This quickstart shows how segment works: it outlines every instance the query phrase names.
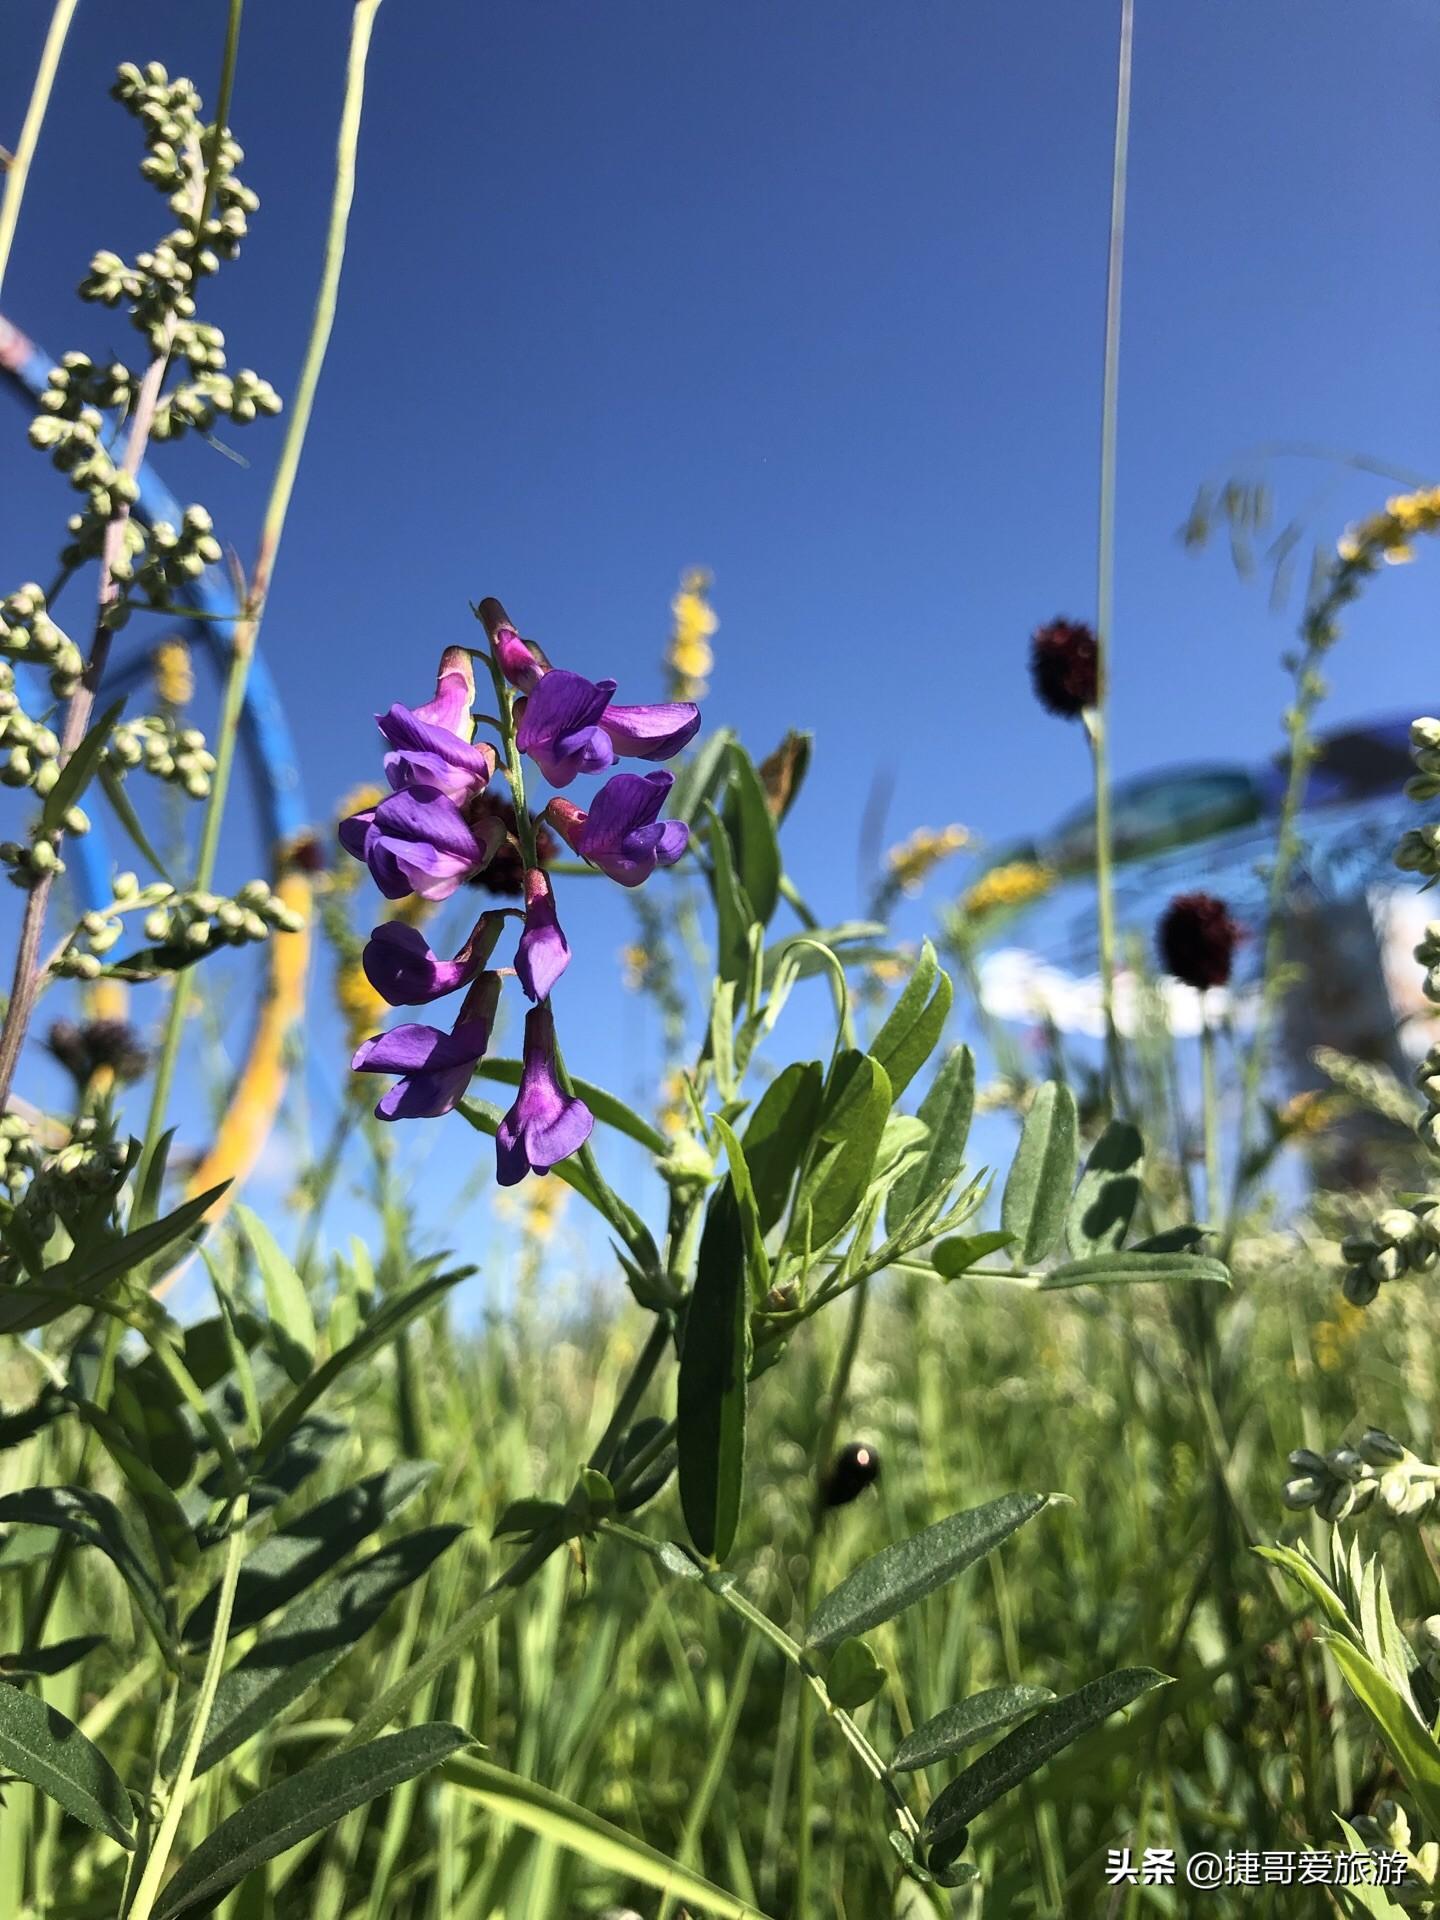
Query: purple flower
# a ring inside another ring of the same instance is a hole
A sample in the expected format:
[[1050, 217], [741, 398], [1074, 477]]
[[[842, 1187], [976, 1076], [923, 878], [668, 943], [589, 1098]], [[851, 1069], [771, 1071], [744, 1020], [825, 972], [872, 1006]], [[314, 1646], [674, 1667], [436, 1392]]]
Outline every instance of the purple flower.
[[407, 1023], [365, 1041], [352, 1057], [352, 1069], [359, 1072], [383, 1072], [401, 1075], [396, 1085], [383, 1095], [374, 1111], [381, 1120], [437, 1117], [452, 1110], [465, 1093], [475, 1067], [488, 1048], [501, 982], [494, 972], [482, 974], [467, 995], [454, 1028], [450, 1034], [426, 1025]]
[[680, 752], [694, 736], [700, 725], [699, 707], [690, 701], [634, 706], [607, 706], [600, 718], [600, 724], [608, 735], [617, 754], [649, 760], [665, 760]]
[[524, 991], [532, 1001], [544, 1001], [569, 963], [571, 952], [557, 916], [552, 887], [546, 875], [538, 869], [529, 869], [524, 875], [525, 924], [515, 957], [515, 972]]
[[516, 738], [518, 749], [532, 757], [549, 783], [555, 786], [565, 787], [579, 774], [594, 774], [612, 765], [615, 755], [611, 739], [600, 723], [617, 685], [612, 679], [593, 683], [579, 674], [554, 669], [545, 675], [526, 699]]
[[526, 1015], [521, 1082], [516, 1099], [497, 1129], [497, 1179], [502, 1186], [516, 1185], [530, 1171], [543, 1173], [584, 1145], [594, 1126], [593, 1116], [582, 1100], [566, 1094], [559, 1084], [555, 1069], [553, 1020], [548, 1003], [539, 1004]]
[[495, 658], [507, 680], [523, 693], [532, 691], [549, 670], [549, 665], [538, 648], [522, 639], [513, 628], [502, 624], [495, 629], [491, 641]]
[[474, 681], [470, 657], [463, 648], [449, 648], [442, 657], [435, 698], [414, 711], [398, 703], [376, 716], [380, 731], [392, 749], [383, 762], [392, 789], [422, 786], [434, 788], [458, 803], [481, 791], [495, 772], [495, 752], [487, 745], [472, 745]]
[[660, 770], [644, 775], [623, 773], [614, 776], [600, 789], [588, 814], [562, 798], [551, 799], [545, 815], [572, 850], [624, 886], [640, 886], [658, 866], [671, 866], [686, 852], [690, 829], [680, 821], [658, 821], [659, 811], [673, 783], [673, 775]]
[[372, 986], [393, 1006], [415, 1006], [429, 1003], [467, 985], [489, 960], [506, 915], [502, 911], [484, 914], [454, 959], [444, 961], [431, 950], [420, 930], [401, 921], [387, 921], [374, 929], [362, 955], [362, 967]]
[[378, 887], [387, 898], [399, 898], [413, 891], [432, 901], [447, 899], [462, 883], [484, 867], [504, 837], [503, 823], [491, 816], [472, 828], [453, 800], [433, 787], [415, 786], [391, 794], [376, 807], [356, 814], [339, 824], [339, 839], [348, 852], [365, 860]]

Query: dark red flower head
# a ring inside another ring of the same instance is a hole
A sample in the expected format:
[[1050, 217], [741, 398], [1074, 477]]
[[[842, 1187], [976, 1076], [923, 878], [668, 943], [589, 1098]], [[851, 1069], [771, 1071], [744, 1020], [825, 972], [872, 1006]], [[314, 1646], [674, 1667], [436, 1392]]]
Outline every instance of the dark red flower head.
[[1062, 717], [1073, 718], [1096, 704], [1099, 694], [1099, 648], [1095, 634], [1086, 624], [1058, 618], [1037, 630], [1032, 638], [1030, 664], [1032, 681], [1037, 698], [1047, 710]]
[[[469, 884], [494, 896], [520, 899], [524, 892], [524, 863], [513, 839], [517, 826], [517, 815], [512, 801], [488, 790], [476, 797], [467, 808], [467, 816], [473, 825], [498, 815], [509, 836], [483, 868], [471, 877]], [[532, 816], [537, 856], [542, 868], [549, 866], [559, 850], [556, 838], [539, 818]]]
[[1198, 891], [1174, 897], [1162, 916], [1156, 933], [1160, 962], [1170, 975], [1199, 990], [1226, 985], [1230, 978], [1235, 949], [1243, 934], [1223, 901], [1207, 892]]
[[823, 1504], [831, 1508], [850, 1503], [879, 1477], [880, 1463], [878, 1451], [868, 1444], [851, 1443], [840, 1450], [824, 1475], [821, 1489]]

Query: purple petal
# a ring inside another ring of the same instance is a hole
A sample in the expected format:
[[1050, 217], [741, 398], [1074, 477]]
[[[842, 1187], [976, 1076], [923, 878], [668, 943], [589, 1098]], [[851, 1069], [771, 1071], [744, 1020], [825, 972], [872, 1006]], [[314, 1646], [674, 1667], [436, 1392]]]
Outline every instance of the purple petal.
[[473, 731], [471, 709], [474, 699], [474, 673], [470, 656], [464, 649], [454, 647], [445, 649], [437, 678], [435, 697], [414, 711], [419, 721], [447, 730], [464, 742], [471, 738]]
[[570, 948], [558, 920], [552, 887], [543, 872], [537, 869], [526, 872], [524, 884], [526, 903], [524, 928], [515, 957], [515, 971], [523, 990], [532, 1001], [544, 1001], [568, 964], [571, 956]]
[[650, 760], [668, 759], [683, 749], [695, 735], [700, 725], [700, 711], [693, 702], [674, 702], [649, 705], [627, 706], [608, 706], [599, 720], [618, 754]]
[[407, 1073], [424, 1069], [453, 1037], [442, 1030], [420, 1023], [405, 1023], [364, 1041], [351, 1058], [352, 1071]]
[[392, 843], [407, 841], [424, 844], [457, 859], [474, 861], [478, 852], [475, 835], [453, 800], [433, 788], [418, 787], [403, 789], [386, 797], [375, 810], [375, 826], [381, 836]]
[[526, 1153], [535, 1172], [546, 1173], [559, 1161], [580, 1149], [589, 1138], [594, 1126], [594, 1117], [584, 1102], [576, 1096], [564, 1100], [561, 1111], [550, 1121], [531, 1126], [527, 1131]]
[[473, 746], [447, 728], [429, 724], [407, 708], [396, 705], [377, 718], [381, 733], [394, 750], [384, 757], [386, 775], [394, 789], [422, 786], [436, 789], [458, 802], [485, 788], [494, 769], [494, 756], [490, 748]]
[[445, 1069], [404, 1077], [381, 1098], [374, 1110], [377, 1118], [389, 1121], [417, 1118], [437, 1118], [453, 1110], [465, 1093], [473, 1073], [474, 1061], [467, 1059]]
[[546, 674], [546, 668], [531, 649], [512, 628], [502, 627], [495, 632], [492, 642], [494, 656], [507, 680], [515, 687], [526, 692], [532, 691]]
[[467, 984], [481, 968], [482, 956], [477, 950], [469, 957], [443, 961], [431, 949], [419, 930], [402, 922], [388, 921], [375, 928], [362, 954], [362, 967], [372, 986], [393, 1006], [415, 1006], [429, 1003]]
[[673, 776], [667, 772], [658, 770], [645, 775], [621, 773], [608, 780], [594, 798], [581, 837], [587, 857], [592, 857], [589, 847], [618, 849], [626, 835], [655, 821], [673, 784]]
[[613, 680], [594, 683], [577, 674], [555, 669], [544, 676], [527, 699], [516, 742], [521, 751], [532, 757], [550, 784], [564, 787], [579, 774], [596, 773], [613, 763], [614, 749], [607, 734], [598, 723], [615, 688]]
[[496, 1140], [497, 1183], [503, 1187], [514, 1186], [525, 1178], [531, 1169], [522, 1138], [512, 1110], [502, 1120], [497, 1129]]
[[349, 817], [338, 824], [337, 836], [343, 848], [357, 858], [364, 859], [374, 820], [375, 808], [368, 808]]

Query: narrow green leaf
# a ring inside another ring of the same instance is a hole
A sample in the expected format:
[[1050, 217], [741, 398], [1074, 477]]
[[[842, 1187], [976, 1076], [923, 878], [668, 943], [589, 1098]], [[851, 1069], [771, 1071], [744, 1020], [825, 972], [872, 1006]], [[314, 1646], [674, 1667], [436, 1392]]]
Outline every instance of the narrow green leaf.
[[695, 1282], [686, 1317], [677, 1388], [677, 1445], [681, 1501], [686, 1523], [697, 1550], [707, 1559], [721, 1562], [731, 1550], [739, 1520], [744, 1472], [749, 1309], [743, 1228], [732, 1180], [728, 1175], [710, 1199], [698, 1252]]
[[1088, 1284], [1118, 1285], [1160, 1281], [1177, 1282], [1200, 1281], [1228, 1286], [1231, 1277], [1224, 1264], [1214, 1257], [1187, 1253], [1146, 1253], [1127, 1251], [1101, 1254], [1061, 1264], [1040, 1277], [1040, 1290], [1053, 1290]]
[[865, 1198], [892, 1101], [889, 1080], [882, 1066], [869, 1055], [849, 1049], [838, 1057], [824, 1096], [810, 1162], [800, 1181], [788, 1244], [798, 1248], [807, 1242], [817, 1250], [830, 1242], [853, 1220]]
[[1056, 1698], [1052, 1690], [1039, 1686], [1017, 1685], [988, 1689], [944, 1710], [925, 1721], [901, 1742], [889, 1763], [893, 1773], [921, 1769], [961, 1751], [1000, 1728], [1026, 1716]]
[[38, 1696], [11, 1685], [0, 1685], [0, 1767], [28, 1781], [89, 1828], [99, 1831], [128, 1850], [134, 1847], [132, 1810], [125, 1788], [103, 1755], [68, 1718]]
[[709, 878], [717, 916], [716, 971], [720, 980], [738, 982], [744, 978], [747, 964], [749, 930], [757, 916], [736, 872], [729, 838], [712, 804], [705, 802], [702, 809], [708, 828], [707, 843], [711, 859]]
[[715, 794], [724, 773], [728, 752], [736, 737], [730, 729], [720, 728], [712, 732], [706, 731], [693, 755], [679, 766], [665, 809], [667, 817], [693, 824], [703, 803]]
[[305, 1380], [268, 1426], [256, 1450], [262, 1460], [273, 1454], [313, 1405], [341, 1375], [394, 1338], [407, 1325], [425, 1311], [469, 1273], [467, 1269], [437, 1275], [384, 1302], [349, 1345], [331, 1356]]
[[[46, 1271], [43, 1293], [65, 1297], [69, 1303], [93, 1299], [115, 1279], [121, 1278], [188, 1235], [228, 1186], [228, 1181], [182, 1204], [167, 1216], [124, 1235], [72, 1254], [67, 1260]], [[41, 1306], [27, 1304], [25, 1286], [0, 1291], [0, 1333], [25, 1331], [47, 1323], [57, 1312], [53, 1299]]]
[[899, 1614], [946, 1583], [991, 1550], [1050, 1503], [1051, 1495], [1013, 1492], [977, 1508], [956, 1513], [917, 1534], [881, 1550], [855, 1570], [818, 1604], [809, 1622], [805, 1643], [810, 1648], [832, 1647], [845, 1638], [859, 1635]]
[[1077, 1188], [1067, 1217], [1066, 1234], [1069, 1250], [1076, 1259], [1113, 1252], [1122, 1247], [1141, 1195], [1144, 1148], [1139, 1130], [1127, 1120], [1115, 1119], [1107, 1125], [1092, 1149]]
[[722, 1117], [716, 1116], [714, 1124], [726, 1151], [730, 1173], [745, 1239], [746, 1264], [752, 1298], [757, 1305], [764, 1303], [770, 1288], [771, 1270], [755, 1192], [743, 1147], [730, 1126]]
[[937, 1200], [952, 1185], [963, 1169], [975, 1098], [975, 1059], [970, 1047], [962, 1045], [949, 1051], [916, 1114], [925, 1123], [930, 1137], [924, 1159], [901, 1174], [887, 1199], [885, 1222], [887, 1232], [894, 1235], [921, 1206]]
[[1137, 1253], [1190, 1251], [1194, 1249], [1205, 1236], [1205, 1230], [1193, 1223], [1168, 1229], [1135, 1244], [1130, 1250]]
[[1078, 1155], [1076, 1106], [1072, 1092], [1061, 1084], [1049, 1081], [1039, 1088], [1025, 1121], [1019, 1146], [1003, 1192], [1001, 1226], [1015, 1236], [1024, 1265], [1031, 1266], [1045, 1255], [1059, 1238], [1074, 1186]]
[[1440, 1745], [1415, 1713], [1414, 1708], [1370, 1658], [1344, 1634], [1327, 1633], [1323, 1636], [1348, 1686], [1369, 1716], [1415, 1799], [1425, 1827], [1432, 1832], [1440, 1829]]
[[825, 1684], [832, 1701], [842, 1709], [853, 1710], [865, 1705], [879, 1693], [885, 1684], [887, 1674], [864, 1639], [851, 1637], [841, 1641], [826, 1667]]
[[0, 1672], [19, 1677], [53, 1677], [84, 1661], [93, 1652], [107, 1644], [105, 1636], [96, 1633], [68, 1638], [28, 1652], [0, 1656]]
[[728, 757], [728, 787], [723, 821], [731, 842], [737, 875], [758, 921], [768, 925], [778, 903], [781, 872], [781, 860], [775, 825], [753, 763], [738, 742], [734, 742]]
[[927, 1863], [933, 1868], [947, 1866], [964, 1847], [968, 1827], [973, 1818], [1080, 1736], [1151, 1689], [1168, 1684], [1168, 1677], [1149, 1668], [1119, 1670], [1097, 1679], [1045, 1707], [977, 1760], [937, 1795], [925, 1817], [921, 1835], [928, 1845]]
[[[584, 1100], [597, 1120], [638, 1143], [654, 1154], [662, 1156], [669, 1150], [669, 1143], [652, 1124], [636, 1113], [616, 1096], [590, 1082], [571, 1075], [570, 1082], [573, 1091]], [[514, 1059], [485, 1057], [479, 1064], [478, 1071], [481, 1076], [511, 1087], [519, 1087], [522, 1063]]]
[[436, 1766], [474, 1742], [458, 1727], [435, 1722], [381, 1737], [365, 1745], [321, 1759], [262, 1792], [208, 1834], [167, 1885], [155, 1909], [155, 1920], [180, 1920], [180, 1915], [207, 1913], [248, 1874], [311, 1835], [328, 1829], [347, 1813]]
[[313, 1314], [301, 1276], [276, 1242], [266, 1225], [248, 1207], [236, 1202], [234, 1212], [254, 1250], [262, 1278], [270, 1324], [270, 1334], [281, 1366], [296, 1385], [303, 1384], [314, 1367], [317, 1333]]
[[157, 1578], [136, 1547], [119, 1509], [106, 1497], [91, 1490], [67, 1486], [28, 1488], [0, 1498], [0, 1526], [18, 1525], [41, 1527], [64, 1533], [104, 1553], [120, 1571], [158, 1643], [167, 1648], [171, 1646], [165, 1602]]
[[[306, 1509], [255, 1547], [241, 1564], [230, 1623], [232, 1636], [256, 1624], [313, 1585], [373, 1533], [394, 1518], [434, 1476], [438, 1468], [432, 1462], [403, 1460]], [[194, 1608], [184, 1625], [182, 1638], [191, 1645], [207, 1643], [214, 1623], [219, 1590], [218, 1582]]]
[[608, 1877], [632, 1881], [685, 1903], [686, 1907], [725, 1920], [766, 1920], [759, 1910], [715, 1886], [697, 1874], [555, 1792], [468, 1754], [447, 1764], [444, 1778], [495, 1817], [579, 1856]]
[[164, 862], [160, 859], [149, 839], [125, 789], [123, 781], [110, 764], [101, 764], [98, 775], [101, 786], [116, 817], [141, 856], [162, 880], [174, 885]]
[[62, 828], [66, 812], [79, 801], [95, 770], [104, 747], [125, 703], [123, 699], [112, 704], [88, 730], [79, 742], [62, 768], [42, 807], [39, 830], [44, 836]]
[[947, 1281], [958, 1277], [987, 1256], [1012, 1244], [1014, 1235], [999, 1231], [989, 1231], [974, 1235], [953, 1235], [939, 1241], [932, 1251], [931, 1258], [937, 1272]]
[[[197, 1778], [253, 1736], [273, 1724], [284, 1711], [318, 1683], [379, 1620], [392, 1599], [419, 1578], [465, 1530], [456, 1526], [437, 1526], [405, 1535], [293, 1604], [221, 1678], [196, 1765]], [[189, 1725], [177, 1729], [163, 1764], [169, 1774], [183, 1751]]]
[[898, 1099], [940, 1040], [953, 1000], [953, 983], [939, 965], [932, 942], [926, 939], [911, 977], [868, 1050], [886, 1071], [894, 1099]]
[[795, 1062], [785, 1068], [766, 1090], [747, 1124], [742, 1142], [762, 1230], [768, 1232], [783, 1217], [798, 1168], [818, 1118], [822, 1098], [824, 1075], [819, 1062]]

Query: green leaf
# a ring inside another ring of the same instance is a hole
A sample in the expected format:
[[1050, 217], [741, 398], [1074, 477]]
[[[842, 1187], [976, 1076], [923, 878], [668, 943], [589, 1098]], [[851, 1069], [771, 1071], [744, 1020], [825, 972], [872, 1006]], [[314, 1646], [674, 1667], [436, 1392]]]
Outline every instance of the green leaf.
[[665, 807], [666, 817], [693, 824], [703, 802], [713, 796], [722, 778], [728, 753], [736, 737], [730, 729], [720, 728], [712, 732], [707, 731], [692, 756], [679, 766]]
[[861, 1638], [851, 1637], [840, 1642], [826, 1669], [825, 1684], [832, 1701], [842, 1709], [853, 1710], [865, 1705], [880, 1692], [886, 1681], [885, 1671], [866, 1642]]
[[965, 1749], [994, 1731], [1034, 1712], [1037, 1708], [1055, 1700], [1055, 1694], [1049, 1688], [1027, 1685], [1012, 1685], [982, 1691], [926, 1720], [901, 1742], [890, 1762], [891, 1772], [918, 1770]]
[[113, 1281], [124, 1276], [189, 1234], [230, 1183], [226, 1182], [186, 1202], [165, 1217], [98, 1246], [78, 1250], [65, 1261], [45, 1272], [43, 1287], [34, 1292], [51, 1296], [42, 1306], [26, 1302], [27, 1288], [21, 1287], [0, 1291], [0, 1333], [26, 1331], [45, 1324], [72, 1303], [93, 1299]]
[[1146, 1668], [1114, 1671], [1053, 1702], [983, 1755], [937, 1795], [924, 1819], [921, 1836], [928, 1844], [927, 1864], [933, 1868], [948, 1866], [963, 1849], [972, 1819], [1073, 1741], [1149, 1690], [1168, 1683], [1168, 1677]]
[[384, 1736], [357, 1748], [321, 1759], [265, 1790], [214, 1829], [189, 1856], [166, 1887], [155, 1909], [155, 1920], [180, 1920], [180, 1915], [209, 1913], [246, 1875], [313, 1834], [327, 1830], [349, 1812], [438, 1765], [474, 1742], [457, 1726], [432, 1723]]
[[766, 1920], [760, 1911], [710, 1883], [697, 1874], [555, 1792], [468, 1754], [447, 1764], [444, 1778], [494, 1817], [579, 1856], [608, 1877], [639, 1884], [684, 1902], [687, 1908], [726, 1920]]
[[1059, 1265], [1040, 1277], [1039, 1290], [1053, 1290], [1088, 1284], [1134, 1284], [1158, 1281], [1182, 1282], [1201, 1281], [1227, 1286], [1231, 1283], [1228, 1269], [1217, 1258], [1189, 1253], [1144, 1253], [1133, 1250], [1114, 1253], [1099, 1254]]
[[507, 1504], [495, 1521], [492, 1531], [493, 1539], [512, 1539], [527, 1544], [542, 1530], [554, 1525], [565, 1516], [566, 1509], [563, 1503], [554, 1500], [535, 1497], [523, 1497]]
[[[232, 1636], [256, 1624], [313, 1585], [373, 1533], [396, 1516], [434, 1476], [438, 1468], [432, 1462], [403, 1460], [306, 1509], [254, 1548], [241, 1564], [234, 1600], [230, 1629]], [[207, 1643], [214, 1624], [219, 1591], [218, 1582], [195, 1607], [183, 1626], [182, 1638], [191, 1645]]]
[[890, 1085], [883, 1067], [869, 1055], [848, 1049], [837, 1058], [824, 1098], [808, 1167], [801, 1177], [788, 1243], [797, 1248], [808, 1242], [816, 1250], [830, 1243], [853, 1219], [864, 1201], [892, 1102]]
[[1070, 1202], [1077, 1166], [1077, 1113], [1073, 1094], [1063, 1085], [1050, 1081], [1040, 1087], [1024, 1123], [1020, 1143], [1003, 1192], [1001, 1226], [1014, 1235], [1026, 1267], [1044, 1257], [1059, 1237]]
[[1113, 1119], [1093, 1146], [1073, 1199], [1065, 1228], [1070, 1252], [1078, 1259], [1118, 1250], [1123, 1244], [1140, 1198], [1143, 1167], [1144, 1144], [1136, 1126], [1124, 1119]]
[[886, 1071], [894, 1099], [898, 1099], [938, 1043], [953, 1001], [953, 983], [939, 966], [933, 944], [926, 938], [913, 973], [868, 1050]]
[[929, 1139], [925, 1157], [898, 1177], [886, 1203], [885, 1228], [893, 1236], [921, 1206], [938, 1200], [962, 1172], [975, 1098], [975, 1060], [970, 1048], [963, 1045], [949, 1051], [916, 1114], [928, 1129]]
[[881, 1550], [855, 1570], [818, 1605], [810, 1620], [804, 1644], [823, 1649], [889, 1620], [950, 1581], [1050, 1504], [1051, 1495], [1012, 1492], [978, 1508], [959, 1512], [906, 1539]]
[[939, 1241], [932, 1251], [931, 1258], [937, 1272], [947, 1281], [958, 1277], [987, 1256], [1012, 1244], [1014, 1235], [998, 1231], [989, 1231], [974, 1235], [953, 1235]]
[[158, 1642], [167, 1649], [172, 1645], [165, 1602], [157, 1578], [138, 1551], [118, 1508], [107, 1497], [85, 1488], [58, 1486], [29, 1488], [0, 1498], [0, 1526], [19, 1525], [41, 1527], [64, 1533], [104, 1553], [117, 1568], [131, 1590], [141, 1612]]
[[313, 1313], [300, 1275], [275, 1241], [267, 1226], [248, 1208], [237, 1202], [233, 1210], [254, 1250], [262, 1278], [270, 1324], [270, 1336], [281, 1365], [293, 1383], [301, 1386], [313, 1369], [318, 1338]]
[[93, 1652], [108, 1643], [104, 1635], [88, 1634], [54, 1642], [47, 1646], [20, 1653], [0, 1656], [0, 1670], [8, 1675], [27, 1677], [53, 1677], [84, 1661]]
[[775, 825], [754, 765], [742, 747], [735, 741], [728, 756], [729, 789], [725, 801], [724, 824], [732, 845], [738, 879], [760, 923], [768, 924], [778, 903], [781, 872], [781, 860]]
[[757, 1200], [743, 1147], [724, 1117], [716, 1116], [714, 1124], [726, 1151], [730, 1174], [744, 1234], [747, 1272], [752, 1298], [757, 1305], [764, 1303], [770, 1289], [771, 1271]]
[[818, 1119], [825, 1077], [819, 1062], [795, 1062], [785, 1068], [766, 1090], [749, 1121], [742, 1142], [762, 1230], [767, 1233], [783, 1217], [798, 1168]]
[[39, 825], [42, 836], [62, 829], [65, 813], [78, 802], [95, 771], [101, 754], [125, 703], [122, 699], [112, 704], [90, 728], [79, 742], [62, 768], [56, 781], [44, 801]]
[[[572, 1089], [589, 1107], [596, 1120], [638, 1143], [654, 1154], [664, 1156], [671, 1145], [659, 1131], [617, 1097], [594, 1084], [571, 1075], [570, 1082]], [[512, 1059], [487, 1057], [480, 1062], [477, 1070], [481, 1076], [511, 1087], [519, 1087], [523, 1063]]]
[[1323, 1635], [1344, 1679], [1372, 1721], [1416, 1801], [1424, 1826], [1431, 1832], [1440, 1831], [1440, 1746], [1406, 1699], [1365, 1652], [1343, 1634], [1327, 1632]]
[[119, 822], [142, 857], [162, 880], [174, 884], [165, 864], [159, 857], [149, 839], [124, 787], [123, 781], [111, 765], [101, 764], [98, 774], [101, 786]]
[[103, 1755], [69, 1719], [39, 1697], [11, 1685], [0, 1685], [0, 1766], [32, 1784], [86, 1826], [105, 1834], [127, 1850], [134, 1847], [132, 1810], [125, 1788]]
[[732, 1180], [728, 1175], [710, 1199], [698, 1252], [696, 1277], [686, 1316], [677, 1390], [677, 1445], [681, 1504], [691, 1537], [701, 1556], [718, 1563], [729, 1554], [738, 1524], [743, 1486], [747, 1386], [749, 1301], [746, 1280], [744, 1234]]
[[711, 858], [709, 878], [717, 915], [716, 970], [721, 981], [740, 982], [747, 971], [749, 929], [758, 919], [735, 869], [729, 838], [713, 806], [707, 801], [701, 808], [709, 828], [707, 840]]
[[468, 1274], [469, 1268], [433, 1276], [403, 1293], [384, 1301], [350, 1344], [333, 1354], [300, 1385], [290, 1400], [270, 1422], [256, 1449], [262, 1460], [275, 1452], [313, 1405], [342, 1374], [388, 1342]]
[[890, 956], [890, 948], [875, 943], [887, 932], [884, 924], [876, 921], [853, 921], [826, 927], [806, 928], [771, 943], [764, 951], [762, 975], [765, 986], [772, 984], [782, 964], [792, 961], [798, 977], [809, 977], [827, 964], [816, 946], [828, 949], [843, 966], [864, 964], [881, 955]]
[[1205, 1236], [1205, 1230], [1193, 1223], [1168, 1229], [1135, 1244], [1130, 1251], [1138, 1253], [1189, 1251], [1194, 1249]]
[[[253, 1736], [275, 1723], [284, 1710], [316, 1685], [379, 1620], [392, 1599], [422, 1576], [465, 1529], [440, 1525], [405, 1535], [294, 1604], [220, 1680], [195, 1768], [197, 1778]], [[183, 1751], [189, 1726], [176, 1730], [163, 1764], [169, 1776]]]
[[[1377, 1920], [1408, 1920], [1407, 1910], [1394, 1902], [1377, 1883], [1359, 1883], [1343, 1890], [1347, 1911], [1357, 1908]], [[1343, 1833], [1349, 1851], [1353, 1854], [1363, 1854], [1370, 1851], [1351, 1824], [1337, 1814], [1335, 1818]]]

